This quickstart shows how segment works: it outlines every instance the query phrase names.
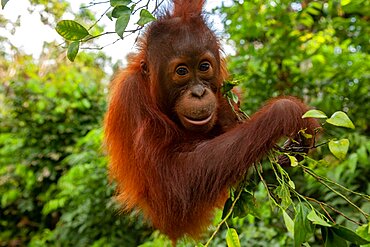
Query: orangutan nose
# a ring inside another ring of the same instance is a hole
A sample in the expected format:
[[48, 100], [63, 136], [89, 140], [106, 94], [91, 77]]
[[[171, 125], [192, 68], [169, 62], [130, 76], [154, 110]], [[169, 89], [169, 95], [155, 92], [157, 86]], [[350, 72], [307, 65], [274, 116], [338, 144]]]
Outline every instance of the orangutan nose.
[[198, 84], [198, 85], [193, 86], [191, 89], [191, 93], [193, 97], [197, 97], [200, 98], [205, 94], [205, 90], [206, 91], [204, 86]]

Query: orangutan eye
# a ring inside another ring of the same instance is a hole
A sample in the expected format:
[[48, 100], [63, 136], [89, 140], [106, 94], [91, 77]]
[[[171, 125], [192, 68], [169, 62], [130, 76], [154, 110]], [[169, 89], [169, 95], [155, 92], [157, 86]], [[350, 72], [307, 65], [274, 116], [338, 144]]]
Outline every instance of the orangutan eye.
[[211, 66], [209, 62], [202, 62], [199, 66], [199, 70], [202, 71], [208, 71], [208, 70], [210, 67]]
[[187, 74], [188, 74], [188, 69], [185, 67], [181, 66], [182, 67], [178, 67], [176, 70], [176, 73], [181, 76], [183, 76]]

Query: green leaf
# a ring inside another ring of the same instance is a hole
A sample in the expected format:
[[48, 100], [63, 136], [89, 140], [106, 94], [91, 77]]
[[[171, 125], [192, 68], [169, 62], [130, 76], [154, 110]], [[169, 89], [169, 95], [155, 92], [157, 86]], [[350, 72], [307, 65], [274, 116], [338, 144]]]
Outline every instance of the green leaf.
[[319, 110], [310, 110], [306, 112], [302, 117], [303, 118], [327, 118], [326, 114], [323, 112]]
[[340, 3], [341, 1], [341, 6], [344, 6], [349, 4], [350, 2], [351, 4], [351, 0], [341, 0]]
[[307, 219], [309, 219], [312, 223], [313, 221], [313, 224], [329, 227], [330, 227], [332, 226], [316, 214], [315, 210], [313, 210], [307, 215]]
[[77, 54], [78, 54], [80, 42], [79, 41], [75, 41], [71, 43], [70, 43], [68, 47], [67, 55], [68, 59], [72, 62], [74, 61]]
[[298, 161], [296, 157], [286, 154], [288, 157], [290, 161], [290, 163], [292, 167], [296, 167], [298, 165]]
[[67, 40], [72, 41], [77, 41], [81, 40], [90, 34], [86, 28], [85, 28], [80, 24], [72, 20], [63, 20], [59, 22], [58, 21], [56, 28], [57, 33]]
[[128, 24], [130, 18], [130, 14], [129, 13], [119, 17], [116, 21], [115, 28], [115, 32], [122, 38], [123, 38], [123, 34]]
[[342, 139], [337, 141], [331, 140], [328, 145], [329, 147], [329, 149], [334, 156], [341, 160], [345, 159], [347, 152], [349, 148], [349, 140], [347, 139]]
[[236, 104], [239, 102], [239, 98], [238, 97], [234, 92], [230, 91], [228, 92], [227, 93], [227, 97], [229, 97], [232, 101], [233, 102]]
[[227, 232], [226, 237], [227, 246], [230, 247], [240, 247], [240, 243], [238, 235], [235, 229], [231, 228], [229, 228]]
[[221, 219], [224, 219], [226, 217], [230, 210], [233, 202], [231, 198], [230, 199], [229, 197], [225, 203], [223, 210], [222, 217]]
[[370, 242], [370, 241], [366, 240], [358, 235], [358, 234], [347, 228], [340, 225], [336, 225], [332, 227], [333, 231], [333, 232], [342, 238], [352, 243], [359, 245], [369, 244]]
[[4, 208], [12, 203], [18, 199], [21, 195], [20, 191], [16, 189], [11, 189], [3, 193], [3, 194], [1, 198], [1, 206]]
[[323, 227], [322, 226], [321, 230], [325, 247], [346, 247], [348, 246], [346, 241], [337, 235], [336, 235], [332, 229], [333, 228]]
[[282, 184], [276, 188], [275, 191], [275, 192], [277, 195], [281, 200], [281, 204], [284, 209], [288, 208], [291, 204], [292, 202], [290, 193], [289, 188], [285, 185], [287, 184]]
[[288, 183], [291, 188], [294, 189], [296, 188], [294, 182], [291, 180], [290, 179]]
[[366, 224], [361, 226], [356, 229], [356, 233], [361, 237], [367, 240], [368, 241], [370, 241], [370, 224]]
[[309, 215], [309, 210], [305, 204], [303, 203], [299, 203], [297, 207], [297, 211], [294, 222], [294, 246], [297, 247], [301, 246], [302, 243], [306, 241], [312, 235], [313, 231], [313, 227], [309, 220], [307, 218], [308, 213]]
[[355, 127], [354, 125], [347, 115], [347, 114], [341, 111], [338, 111], [334, 113], [330, 118], [325, 121], [328, 123], [337, 126], [349, 128], [354, 129]]
[[306, 130], [305, 129], [301, 129], [298, 133], [304, 137], [306, 139], [311, 139], [313, 136], [310, 134], [306, 133]]
[[3, 10], [5, 7], [5, 6], [9, 0], [1, 0], [1, 5]]
[[89, 100], [85, 98], [81, 101], [81, 102], [84, 107], [84, 108], [89, 109], [91, 106], [91, 104]]
[[110, 0], [110, 4], [112, 7], [121, 6], [126, 6], [130, 4], [131, 2], [131, 0]]
[[112, 12], [114, 11], [110, 11], [106, 13], [106, 16], [112, 21], [113, 21]]
[[138, 25], [143, 26], [148, 23], [154, 20], [156, 20], [156, 19], [148, 10], [144, 9], [143, 8], [140, 12], [140, 18], [137, 23]]
[[254, 214], [256, 210], [255, 211], [255, 206], [254, 204], [255, 200], [253, 196], [253, 195], [248, 192], [243, 191], [240, 196], [238, 201], [236, 202], [233, 213], [234, 213], [233, 216], [242, 218], [246, 217], [248, 213]]
[[129, 8], [125, 6], [119, 6], [115, 7], [112, 11], [112, 17], [117, 18], [124, 16], [131, 15], [131, 11], [130, 8]]
[[283, 212], [283, 217], [285, 225], [287, 228], [287, 230], [293, 234], [294, 234], [294, 223], [290, 216], [284, 211], [286, 210], [282, 210]]

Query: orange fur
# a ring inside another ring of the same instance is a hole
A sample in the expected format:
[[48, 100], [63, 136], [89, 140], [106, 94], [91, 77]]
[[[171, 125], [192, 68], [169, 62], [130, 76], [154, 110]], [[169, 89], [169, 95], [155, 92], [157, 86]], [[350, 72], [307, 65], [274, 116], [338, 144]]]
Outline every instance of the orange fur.
[[[175, 0], [173, 14], [167, 14], [149, 26], [140, 41], [138, 53], [131, 56], [127, 68], [117, 74], [112, 83], [109, 105], [105, 120], [105, 139], [110, 159], [109, 174], [117, 183], [117, 198], [128, 210], [140, 209], [153, 225], [167, 235], [175, 242], [179, 238], [186, 235], [196, 238], [206, 229], [210, 222], [214, 208], [221, 206], [226, 198], [227, 189], [241, 178], [252, 164], [262, 158], [282, 136], [295, 136], [300, 129], [307, 128], [307, 133], [312, 133], [317, 124], [314, 120], [301, 119], [302, 115], [308, 108], [300, 101], [292, 97], [286, 97], [271, 100], [246, 122], [238, 124], [234, 113], [219, 91], [221, 85], [227, 74], [224, 62], [220, 55], [220, 49], [217, 40], [205, 24], [202, 14], [203, 0]], [[218, 74], [218, 122], [210, 133], [195, 133], [185, 130], [171, 119], [171, 115], [161, 110], [167, 101], [158, 96], [160, 81], [160, 76], [166, 76], [158, 65], [169, 58], [163, 55], [177, 42], [183, 52], [190, 48], [201, 50], [210, 49], [215, 52], [219, 63]], [[181, 39], [173, 35], [180, 29]], [[148, 70], [142, 70], [143, 63], [148, 66]]]

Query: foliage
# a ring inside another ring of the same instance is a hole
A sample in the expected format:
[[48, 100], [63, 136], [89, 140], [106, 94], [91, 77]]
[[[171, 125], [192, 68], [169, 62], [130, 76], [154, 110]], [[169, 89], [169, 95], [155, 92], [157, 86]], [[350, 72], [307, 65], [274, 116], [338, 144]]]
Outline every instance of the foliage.
[[126, 246], [136, 246], [143, 241], [144, 237], [152, 232], [147, 228], [142, 220], [128, 217], [121, 217], [117, 214], [119, 207], [112, 199], [114, 187], [108, 180], [106, 168], [107, 163], [106, 158], [101, 152], [102, 134], [102, 129], [94, 129], [78, 141], [71, 155], [67, 156], [62, 163], [71, 167], [58, 181], [56, 188], [58, 192], [56, 196], [52, 198], [44, 205], [42, 213], [46, 215], [57, 213], [61, 215], [55, 229], [52, 231], [46, 228], [41, 236], [35, 236], [32, 240], [30, 246], [43, 246], [47, 245], [58, 246], [120, 246], [123, 241]]
[[[32, 231], [44, 228], [53, 228], [59, 218], [59, 214], [42, 215], [42, 208], [48, 201], [55, 190], [55, 183], [71, 166], [60, 161], [72, 153], [76, 141], [90, 131], [100, 125], [102, 113], [105, 109], [105, 103], [104, 86], [101, 82], [104, 77], [104, 73], [100, 68], [105, 64], [104, 57], [83, 54], [79, 63], [73, 64], [57, 63], [56, 58], [51, 64], [49, 58], [41, 61], [41, 67], [34, 63], [29, 56], [17, 55], [13, 63], [9, 63], [0, 69], [7, 71], [12, 71], [0, 86], [0, 93], [3, 100], [1, 104], [0, 139], [0, 194], [1, 208], [0, 212], [1, 218], [0, 224], [2, 229], [0, 236], [2, 245], [10, 241], [22, 243], [30, 237]], [[95, 71], [89, 71], [87, 67], [94, 67]]]
[[[369, 174], [369, 132], [368, 103], [370, 99], [369, 90], [369, 27], [366, 23], [370, 6], [367, 1], [357, 0], [337, 2], [333, 1], [303, 1], [299, 2], [285, 1], [245, 1], [236, 1], [230, 6], [223, 6], [217, 11], [224, 16], [225, 29], [229, 36], [229, 42], [235, 49], [236, 55], [229, 58], [229, 68], [240, 87], [244, 89], [243, 98], [243, 109], [248, 113], [254, 112], [264, 100], [271, 97], [286, 94], [299, 96], [324, 112], [339, 110], [328, 119], [324, 113], [319, 111], [311, 112], [309, 117], [318, 117], [323, 119], [325, 131], [320, 140], [314, 159], [306, 157], [304, 161], [299, 163], [290, 155], [293, 167], [278, 175], [283, 170], [272, 160], [263, 166], [264, 173], [257, 179], [255, 187], [242, 190], [241, 203], [238, 203], [228, 224], [236, 229], [240, 236], [241, 246], [279, 246], [307, 244], [314, 246], [347, 246], [347, 241], [360, 245], [358, 235], [366, 239], [370, 239], [361, 229], [368, 229], [369, 205], [369, 186], [365, 181]], [[257, 195], [262, 189], [270, 199], [271, 207], [263, 214]], [[275, 230], [273, 235], [256, 236], [252, 232], [265, 232], [266, 228]], [[353, 128], [357, 128], [350, 134], [337, 126]], [[239, 214], [239, 204], [244, 206], [244, 215]], [[347, 114], [354, 120], [354, 124], [347, 119]], [[223, 210], [230, 209], [231, 202]], [[255, 172], [259, 173], [260, 168], [256, 167]], [[304, 205], [299, 202], [306, 201]], [[348, 227], [343, 229], [341, 225]]]
[[310, 104], [326, 112], [337, 110], [342, 110], [348, 114], [362, 133], [369, 130], [369, 123], [368, 118], [370, 95], [370, 75], [369, 38], [370, 28], [368, 21], [370, 10], [370, 5], [368, 1], [361, 0], [343, 1], [264, 1], [245, 0], [241, 1], [233, 1], [233, 5], [229, 7], [224, 6], [219, 10], [224, 19], [225, 29], [229, 36], [229, 43], [235, 50], [236, 55], [229, 58], [229, 66], [234, 77], [240, 81], [240, 85], [245, 89], [243, 96], [243, 108], [249, 113], [254, 112], [264, 100], [270, 97], [285, 94], [298, 96], [304, 99], [309, 100]]
[[[104, 35], [115, 33], [122, 39], [124, 38], [124, 34], [127, 33], [131, 34], [140, 30], [146, 24], [156, 19], [147, 9], [149, 5], [149, 1], [143, 6], [137, 5], [140, 1], [136, 3], [130, 0], [109, 0], [111, 1], [97, 3], [91, 2], [91, 6], [99, 4], [110, 4], [99, 20], [94, 23], [87, 29], [77, 21], [71, 20], [62, 20], [57, 23], [56, 30], [68, 43], [67, 57], [70, 61], [74, 61], [79, 49], [80, 44], [88, 42]], [[115, 32], [103, 32], [103, 29], [99, 34], [94, 35], [89, 32], [104, 16], [112, 21], [115, 20]], [[139, 19], [136, 23], [138, 27], [134, 30], [126, 30], [129, 23], [132, 18], [138, 10], [140, 10]], [[157, 9], [161, 5], [156, 2], [154, 8]]]
[[[237, 81], [243, 90], [243, 108], [248, 114], [254, 112], [267, 98], [285, 94], [296, 95], [322, 111], [309, 111], [305, 117], [320, 118], [325, 130], [316, 144], [316, 151], [299, 163], [293, 150], [277, 152], [288, 154], [292, 166], [281, 168], [273, 158], [256, 166], [241, 184], [230, 190], [230, 197], [223, 210], [217, 211], [214, 224], [204, 238], [205, 245], [184, 238], [178, 246], [323, 246], [368, 245], [370, 228], [369, 222], [370, 166], [369, 113], [370, 89], [369, 24], [370, 2], [363, 0], [329, 1], [276, 1], [234, 0], [230, 6], [224, 6], [214, 11], [222, 16], [229, 43], [235, 50], [235, 55], [228, 58], [230, 71], [233, 77], [230, 85], [225, 84], [224, 92], [231, 101], [237, 103], [237, 97], [230, 90]], [[157, 231], [153, 232], [139, 216], [131, 214], [120, 215], [116, 204], [112, 198], [114, 187], [107, 179], [106, 158], [101, 148], [102, 136], [101, 125], [106, 103], [105, 68], [112, 66], [103, 54], [84, 54], [82, 46], [105, 34], [119, 35], [120, 40], [155, 19], [148, 10], [149, 2], [137, 4], [129, 0], [92, 2], [76, 13], [74, 20], [60, 20], [69, 6], [65, 1], [30, 1], [34, 4], [45, 6], [41, 12], [42, 22], [54, 25], [68, 43], [67, 58], [75, 63], [69, 63], [54, 44], [45, 46], [44, 52], [37, 62], [11, 45], [12, 55], [1, 48], [0, 75], [3, 81], [0, 87], [0, 246], [146, 246], [171, 246], [171, 242]], [[107, 32], [97, 24], [101, 18], [108, 18], [116, 23], [116, 31]], [[107, 11], [97, 18], [87, 9], [98, 4], [107, 5]], [[139, 15], [136, 30], [126, 30], [127, 24], [135, 14]], [[5, 10], [7, 1], [0, 1]]]

